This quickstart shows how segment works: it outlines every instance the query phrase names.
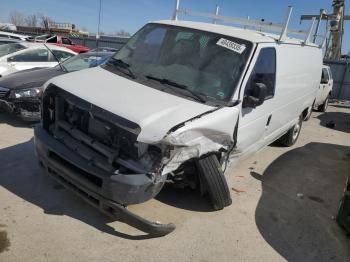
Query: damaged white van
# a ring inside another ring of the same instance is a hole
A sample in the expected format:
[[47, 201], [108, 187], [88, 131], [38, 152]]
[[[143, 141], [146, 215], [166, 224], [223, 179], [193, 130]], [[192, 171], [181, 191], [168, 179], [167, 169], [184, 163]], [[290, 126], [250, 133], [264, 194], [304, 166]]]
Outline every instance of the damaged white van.
[[41, 166], [56, 179], [102, 211], [144, 231], [153, 234], [166, 234], [174, 230], [174, 225], [151, 222], [130, 212], [126, 207], [132, 204], [142, 203], [156, 196], [166, 183], [199, 188], [203, 196], [207, 193], [216, 211], [231, 204], [230, 192], [224, 176], [223, 169], [229, 160], [239, 160], [277, 140], [285, 146], [292, 146], [298, 138], [304, 118], [312, 106], [321, 77], [322, 55], [319, 46], [299, 40], [287, 38], [281, 41], [278, 36], [255, 31], [214, 24], [170, 20], [150, 23], [139, 31], [103, 66], [56, 77], [46, 83], [42, 104], [42, 123], [35, 128], [36, 150]]

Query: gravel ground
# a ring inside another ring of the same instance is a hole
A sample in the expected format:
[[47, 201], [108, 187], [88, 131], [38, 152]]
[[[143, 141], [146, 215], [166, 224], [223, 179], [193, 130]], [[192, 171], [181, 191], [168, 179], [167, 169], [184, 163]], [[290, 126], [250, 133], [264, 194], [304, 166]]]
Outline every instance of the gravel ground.
[[[334, 220], [350, 167], [350, 108], [331, 105], [326, 114], [314, 112], [309, 122], [304, 122], [301, 135], [296, 145], [290, 148], [270, 146], [228, 170], [226, 176], [231, 190], [233, 205], [219, 212], [213, 212], [207, 202], [191, 191], [177, 190], [170, 188], [165, 188], [157, 198], [141, 205], [131, 207], [132, 210], [148, 218], [164, 222], [174, 222], [178, 228], [172, 233], [162, 238], [149, 238], [138, 231], [117, 221], [112, 221], [60, 186], [51, 178], [42, 173], [36, 162], [33, 145], [33, 128], [4, 114], [0, 115], [0, 261], [204, 261], [349, 261], [350, 253], [350, 242]], [[324, 126], [330, 119], [336, 123], [334, 130]]]

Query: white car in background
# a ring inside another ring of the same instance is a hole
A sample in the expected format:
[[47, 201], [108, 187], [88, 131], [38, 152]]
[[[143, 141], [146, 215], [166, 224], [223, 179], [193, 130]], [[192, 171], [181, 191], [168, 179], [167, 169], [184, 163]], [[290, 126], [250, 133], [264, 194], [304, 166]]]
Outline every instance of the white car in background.
[[329, 100], [333, 87], [333, 80], [331, 70], [329, 66], [325, 65], [323, 65], [322, 70], [322, 74], [321, 81], [319, 87], [317, 91], [314, 107], [315, 108], [319, 111], [324, 113], [327, 109]]
[[49, 45], [38, 43], [20, 42], [22, 43], [15, 43], [3, 45], [0, 46], [0, 77], [19, 71], [39, 67], [53, 67], [57, 65], [59, 61], [63, 61], [77, 54], [71, 50], [66, 48], [53, 45]]
[[31, 36], [18, 34], [6, 32], [4, 31], [0, 31], [0, 37], [8, 38], [13, 39], [21, 40], [24, 41], [28, 41], [34, 39]]

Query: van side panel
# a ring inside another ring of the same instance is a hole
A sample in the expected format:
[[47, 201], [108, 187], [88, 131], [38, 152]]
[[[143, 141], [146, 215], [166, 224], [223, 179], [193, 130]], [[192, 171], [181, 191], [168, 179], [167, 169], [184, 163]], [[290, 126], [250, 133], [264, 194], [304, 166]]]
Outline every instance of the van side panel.
[[275, 95], [272, 102], [272, 118], [270, 124], [266, 130], [264, 138], [267, 144], [275, 140], [295, 124], [301, 113], [307, 108], [311, 107], [315, 99], [321, 76], [322, 66], [322, 53], [321, 49], [313, 47], [296, 45], [281, 44], [276, 46], [277, 57], [276, 84]]
[[318, 86], [321, 78], [322, 58], [322, 54], [321, 49], [314, 47], [288, 44], [266, 43], [259, 43], [257, 47], [257, 51], [253, 58], [247, 74], [242, 83], [242, 87], [240, 99], [244, 99], [244, 95], [246, 86], [260, 52], [263, 48], [272, 47], [276, 48], [276, 72], [275, 93], [273, 97], [265, 100], [263, 104], [255, 108], [241, 108], [236, 150], [231, 157], [236, 158], [243, 159], [276, 140], [283, 135], [297, 122], [299, 117], [305, 109], [311, 107], [315, 99]]

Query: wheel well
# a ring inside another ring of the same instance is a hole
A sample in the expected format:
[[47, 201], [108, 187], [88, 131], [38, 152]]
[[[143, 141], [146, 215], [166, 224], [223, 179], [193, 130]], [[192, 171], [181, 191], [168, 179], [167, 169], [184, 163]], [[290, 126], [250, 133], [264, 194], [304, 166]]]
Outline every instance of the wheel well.
[[302, 113], [303, 118], [306, 118], [307, 116], [309, 111], [309, 107], [305, 109], [304, 110]]

